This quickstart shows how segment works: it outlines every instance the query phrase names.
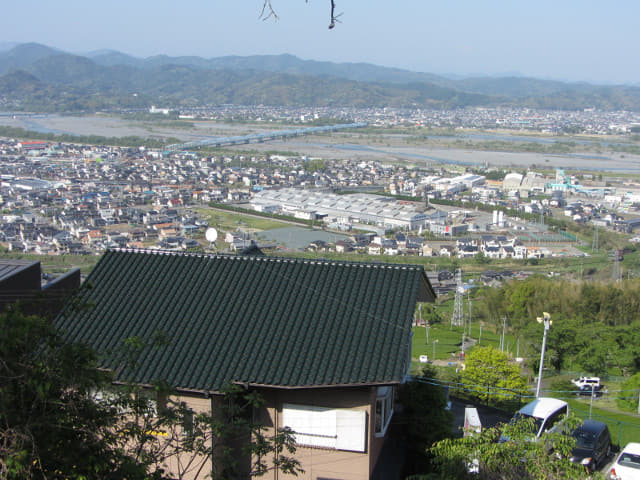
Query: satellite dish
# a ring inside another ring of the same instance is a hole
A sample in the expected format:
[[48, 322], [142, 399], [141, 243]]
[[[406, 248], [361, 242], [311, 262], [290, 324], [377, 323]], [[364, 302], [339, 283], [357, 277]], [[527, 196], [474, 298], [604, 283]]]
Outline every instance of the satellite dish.
[[208, 241], [212, 243], [215, 242], [218, 236], [217, 230], [214, 228], [208, 228], [205, 233], [205, 236]]

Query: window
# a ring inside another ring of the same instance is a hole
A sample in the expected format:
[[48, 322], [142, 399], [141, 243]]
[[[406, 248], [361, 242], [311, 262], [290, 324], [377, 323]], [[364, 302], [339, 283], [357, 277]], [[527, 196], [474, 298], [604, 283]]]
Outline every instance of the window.
[[300, 445], [351, 451], [364, 452], [366, 448], [366, 438], [367, 422], [366, 411], [362, 410], [340, 409], [335, 409], [305, 405], [284, 404], [282, 411], [282, 425], [293, 430], [296, 443]]
[[567, 415], [568, 411], [566, 405], [559, 410], [552, 414], [547, 420], [544, 428], [546, 432], [551, 431], [556, 425], [564, 420]]
[[391, 418], [393, 414], [393, 388], [389, 386], [385, 387], [379, 387], [378, 389], [375, 408], [375, 432], [376, 436], [384, 436], [388, 427]]
[[631, 453], [624, 452], [620, 457], [617, 463], [624, 466], [636, 469], [640, 469], [640, 455], [631, 454]]

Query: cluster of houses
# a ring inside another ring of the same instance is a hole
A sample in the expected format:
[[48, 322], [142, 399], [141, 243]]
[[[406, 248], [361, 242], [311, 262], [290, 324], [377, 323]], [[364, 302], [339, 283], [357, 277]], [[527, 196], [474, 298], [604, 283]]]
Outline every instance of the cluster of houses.
[[200, 247], [195, 237], [206, 229], [206, 222], [195, 215], [186, 214], [172, 208], [162, 208], [158, 210], [144, 210], [133, 207], [98, 209], [62, 210], [50, 217], [31, 214], [4, 214], [0, 226], [0, 240], [6, 244], [9, 251], [30, 252], [40, 254], [99, 254], [108, 248], [118, 247], [143, 248], [153, 245], [159, 248], [171, 250], [188, 250]]
[[[543, 132], [544, 133], [577, 132], [606, 135], [628, 133], [640, 122], [640, 118], [637, 113], [628, 111], [601, 111], [591, 108], [587, 108], [581, 111], [535, 109], [505, 106], [495, 107], [469, 107], [450, 109], [380, 108], [328, 107], [289, 107], [220, 105], [222, 106], [201, 106], [181, 109], [180, 117], [186, 119], [205, 119], [228, 120], [238, 118], [249, 119], [256, 122], [273, 122], [304, 123], [316, 121], [321, 118], [329, 118], [352, 122], [363, 122], [377, 126], [388, 126], [408, 125], [420, 127], [499, 129], [503, 130]], [[165, 113], [165, 109], [155, 108], [153, 113]]]
[[462, 237], [450, 242], [434, 241], [426, 241], [424, 237], [402, 233], [396, 233], [391, 239], [372, 233], [360, 233], [351, 236], [349, 239], [339, 240], [333, 243], [318, 240], [310, 243], [305, 250], [316, 252], [323, 252], [334, 251], [340, 253], [358, 252], [370, 255], [409, 255], [450, 257], [462, 259], [475, 257], [481, 255], [489, 259], [503, 259], [510, 258], [524, 260], [534, 258], [539, 259], [551, 255], [551, 251], [544, 247], [532, 245], [525, 245], [515, 237], [509, 237], [502, 235], [481, 235], [477, 237]]
[[[215, 157], [183, 152], [170, 153], [143, 148], [125, 148], [24, 141], [8, 139], [0, 141], [0, 207], [2, 211], [0, 238], [12, 250], [45, 254], [74, 253], [100, 253], [109, 247], [155, 248], [190, 250], [206, 244], [203, 240], [207, 222], [188, 210], [193, 206], [216, 202], [245, 205], [259, 211], [320, 220], [328, 229], [348, 231], [354, 228], [381, 232], [392, 230], [405, 232], [406, 242], [382, 238], [365, 246], [369, 254], [428, 254], [419, 235], [427, 231], [441, 238], [455, 238], [493, 230], [492, 224], [503, 230], [509, 227], [503, 215], [477, 226], [453, 212], [428, 207], [429, 199], [440, 198], [520, 209], [526, 213], [548, 215], [552, 207], [559, 207], [576, 222], [592, 221], [599, 226], [631, 232], [640, 225], [636, 220], [625, 220], [605, 209], [606, 200], [622, 202], [621, 198], [602, 188], [603, 202], [577, 200], [567, 203], [568, 194], [589, 192], [563, 173], [552, 180], [533, 173], [507, 175], [502, 182], [488, 180], [482, 175], [424, 171], [372, 161], [331, 161], [279, 155], [260, 157], [229, 156]], [[484, 246], [478, 245], [456, 246], [453, 255], [470, 256], [480, 252], [491, 258], [538, 258], [546, 253], [535, 248], [505, 244]], [[375, 191], [381, 190], [425, 198], [426, 203], [399, 201], [393, 198], [365, 194], [335, 195], [331, 191], [351, 188]], [[227, 241], [235, 251], [246, 247], [249, 242], [238, 233]], [[552, 193], [551, 199], [525, 198], [543, 191]], [[336, 244], [336, 250], [361, 249], [360, 242], [353, 246]], [[624, 205], [634, 206], [633, 196], [624, 195]]]

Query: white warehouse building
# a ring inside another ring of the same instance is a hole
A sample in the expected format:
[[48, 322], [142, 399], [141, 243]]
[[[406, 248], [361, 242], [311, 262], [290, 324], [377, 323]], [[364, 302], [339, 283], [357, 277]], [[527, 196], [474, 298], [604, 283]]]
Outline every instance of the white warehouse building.
[[276, 190], [265, 190], [255, 193], [250, 203], [255, 211], [264, 211], [265, 207], [277, 205], [283, 213], [290, 215], [297, 216], [298, 212], [315, 212], [317, 216], [327, 217], [327, 221], [331, 222], [348, 219], [351, 224], [364, 223], [391, 229], [396, 228], [408, 230], [416, 230], [427, 225], [429, 216], [418, 210], [414, 204], [405, 202], [401, 203], [392, 198], [368, 194], [335, 195], [326, 191], [287, 188]]

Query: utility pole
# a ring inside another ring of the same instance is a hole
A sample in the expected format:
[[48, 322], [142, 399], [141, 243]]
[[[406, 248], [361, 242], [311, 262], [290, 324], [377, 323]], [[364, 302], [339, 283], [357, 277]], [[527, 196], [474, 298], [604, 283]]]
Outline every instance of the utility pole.
[[463, 330], [464, 328], [463, 298], [464, 292], [464, 288], [462, 282], [462, 276], [461, 269], [457, 270], [456, 294], [454, 304], [454, 309], [451, 321], [451, 326], [463, 326]]
[[550, 327], [552, 323], [550, 316], [547, 312], [543, 312], [543, 317], [537, 317], [538, 323], [544, 323], [544, 329], [542, 346], [541, 351], [541, 357], [540, 361], [538, 377], [536, 393], [536, 398], [539, 398], [540, 394], [541, 381], [542, 377], [543, 369], [544, 357], [546, 345], [547, 334]]
[[470, 293], [468, 293], [468, 308], [469, 312], [468, 329], [468, 336], [471, 337], [472, 335], [472, 303], [470, 297]]

